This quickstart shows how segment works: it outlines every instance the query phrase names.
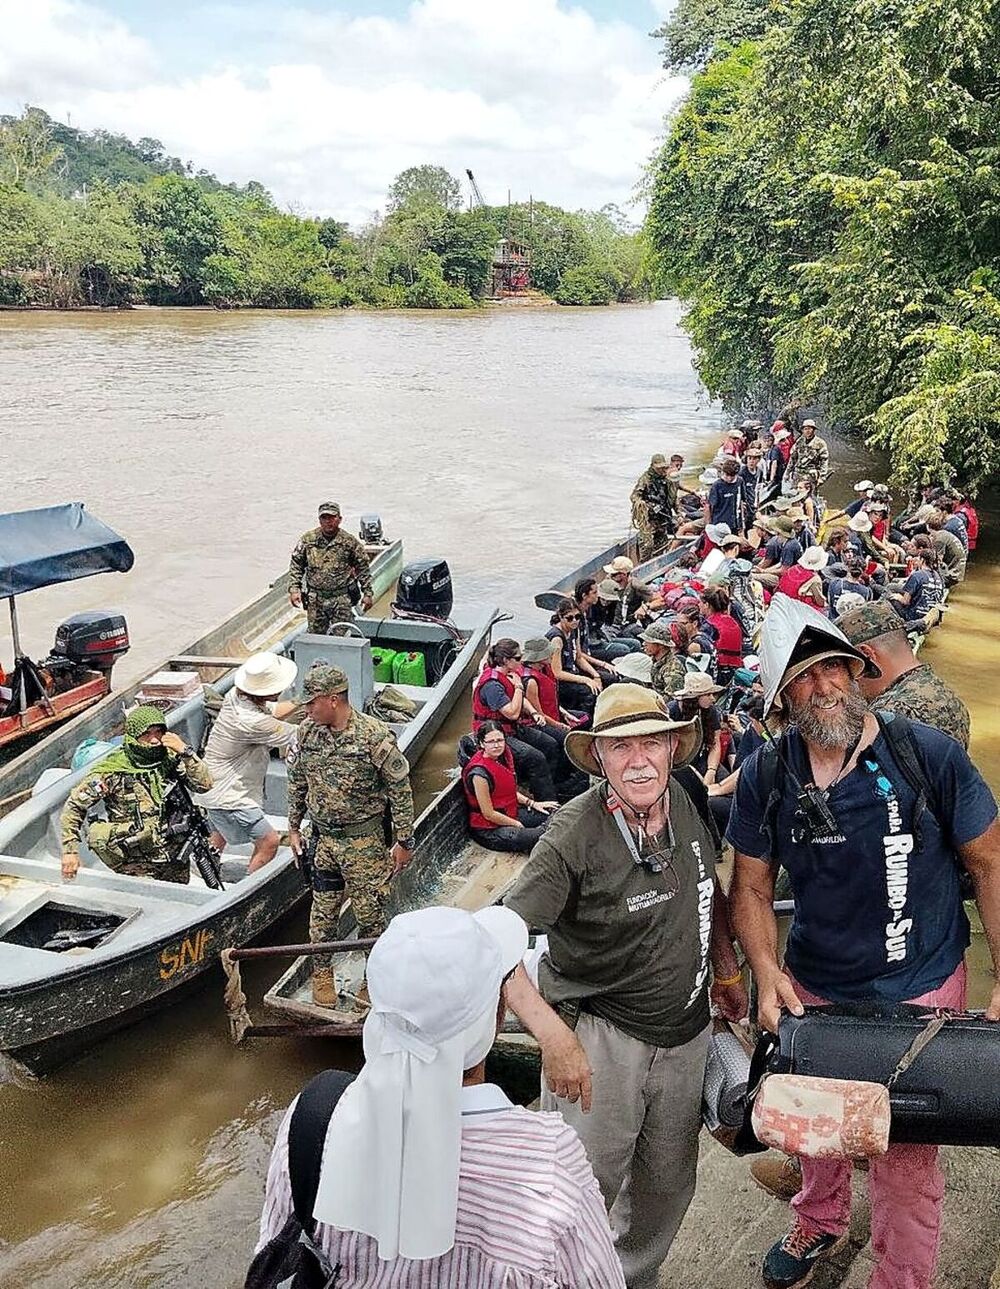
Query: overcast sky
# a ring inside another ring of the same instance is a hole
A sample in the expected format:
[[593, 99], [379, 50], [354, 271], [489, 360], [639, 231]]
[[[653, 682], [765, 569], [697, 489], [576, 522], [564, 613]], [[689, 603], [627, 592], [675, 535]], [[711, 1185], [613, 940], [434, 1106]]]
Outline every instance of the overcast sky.
[[257, 177], [284, 206], [359, 223], [381, 207], [389, 181], [406, 166], [428, 162], [444, 165], [461, 179], [471, 166], [489, 203], [534, 196], [572, 209], [630, 202], [639, 174], [684, 86], [660, 68], [658, 43], [649, 36], [673, 0], [343, 0], [339, 3], [250, 0], [229, 4], [197, 3], [193, 0], [0, 0], [0, 112], [18, 112], [29, 102], [78, 127], [160, 138], [167, 151], [236, 183]]

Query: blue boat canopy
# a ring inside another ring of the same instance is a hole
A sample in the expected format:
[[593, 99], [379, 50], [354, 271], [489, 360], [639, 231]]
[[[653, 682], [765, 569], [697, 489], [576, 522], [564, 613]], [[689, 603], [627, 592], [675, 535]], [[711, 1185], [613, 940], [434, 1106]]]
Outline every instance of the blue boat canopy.
[[75, 502], [58, 506], [0, 515], [0, 598], [12, 597], [28, 591], [105, 572], [127, 572], [134, 564], [134, 554], [126, 541], [94, 516], [87, 513], [82, 502]]

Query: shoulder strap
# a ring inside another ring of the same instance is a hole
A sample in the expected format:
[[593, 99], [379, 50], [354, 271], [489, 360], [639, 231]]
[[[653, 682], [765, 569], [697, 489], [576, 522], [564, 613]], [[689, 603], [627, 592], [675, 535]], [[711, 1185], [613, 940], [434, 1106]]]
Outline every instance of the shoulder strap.
[[302, 1229], [311, 1235], [315, 1225], [312, 1212], [318, 1187], [325, 1138], [330, 1119], [338, 1101], [347, 1087], [355, 1078], [355, 1074], [337, 1070], [325, 1070], [310, 1081], [300, 1095], [291, 1119], [288, 1137], [288, 1164], [294, 1211]]
[[922, 846], [920, 820], [924, 810], [928, 808], [942, 831], [947, 833], [946, 822], [940, 809], [935, 786], [926, 771], [910, 720], [904, 714], [888, 711], [875, 713], [881, 731], [889, 745], [892, 753], [907, 782], [916, 795], [913, 822], [914, 843], [919, 850]]

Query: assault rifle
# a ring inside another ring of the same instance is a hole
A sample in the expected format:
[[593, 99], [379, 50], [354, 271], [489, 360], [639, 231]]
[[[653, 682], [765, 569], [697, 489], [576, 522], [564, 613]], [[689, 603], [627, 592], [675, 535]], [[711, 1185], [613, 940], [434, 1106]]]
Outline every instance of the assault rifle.
[[163, 799], [161, 810], [162, 827], [167, 838], [184, 838], [174, 858], [177, 863], [193, 861], [206, 886], [215, 890], [223, 890], [220, 855], [211, 841], [211, 832], [204, 812], [195, 804], [187, 787], [181, 781], [175, 781], [168, 789]]

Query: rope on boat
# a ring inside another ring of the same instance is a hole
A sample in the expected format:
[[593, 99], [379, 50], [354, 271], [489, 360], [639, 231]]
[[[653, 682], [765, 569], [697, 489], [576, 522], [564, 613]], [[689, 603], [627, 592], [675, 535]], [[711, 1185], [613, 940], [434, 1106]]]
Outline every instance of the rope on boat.
[[242, 987], [240, 964], [233, 957], [233, 948], [223, 949], [220, 959], [226, 978], [224, 1001], [229, 1022], [231, 1039], [235, 1044], [239, 1044], [253, 1024], [247, 1005], [247, 999]]

